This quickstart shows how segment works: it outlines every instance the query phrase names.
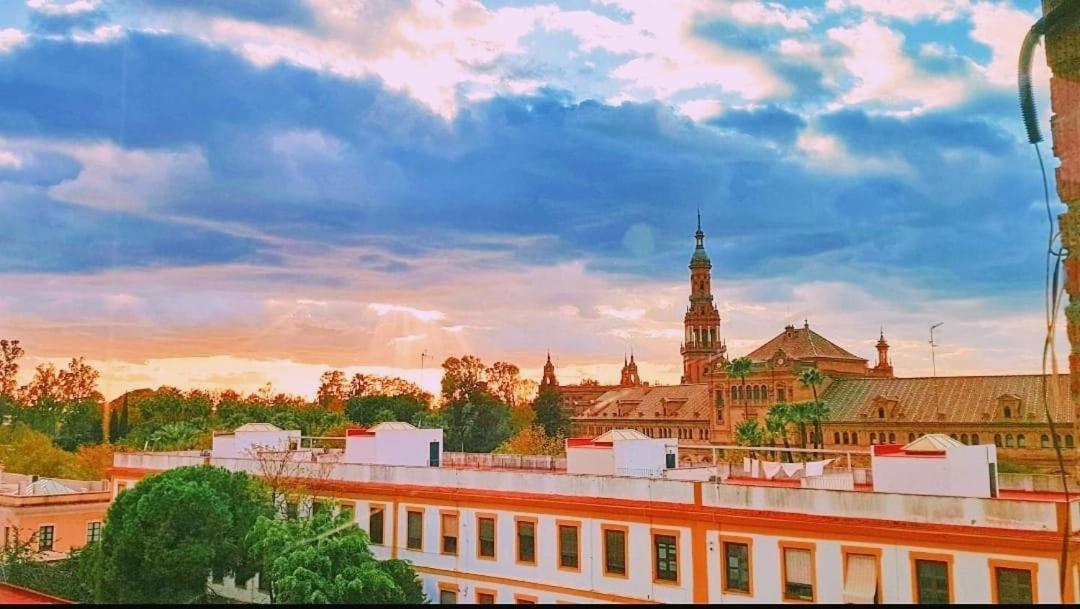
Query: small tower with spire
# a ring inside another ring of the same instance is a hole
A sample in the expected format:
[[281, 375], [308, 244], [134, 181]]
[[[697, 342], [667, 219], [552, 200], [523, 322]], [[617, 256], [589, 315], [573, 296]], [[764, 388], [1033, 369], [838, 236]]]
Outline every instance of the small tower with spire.
[[540, 385], [540, 389], [551, 388], [553, 389], [558, 387], [558, 382], [555, 375], [555, 368], [551, 360], [550, 351], [548, 351], [546, 363], [543, 368], [543, 376]]
[[873, 375], [890, 378], [893, 377], [893, 368], [888, 356], [889, 345], [884, 336], [882, 327], [879, 334], [879, 339], [876, 344], [878, 359], [877, 363], [872, 370]]

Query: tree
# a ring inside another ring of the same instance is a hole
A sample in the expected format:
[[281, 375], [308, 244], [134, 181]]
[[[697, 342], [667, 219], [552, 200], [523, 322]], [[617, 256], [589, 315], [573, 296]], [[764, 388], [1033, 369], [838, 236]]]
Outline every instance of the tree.
[[91, 444], [78, 447], [75, 454], [75, 462], [69, 467], [69, 477], [82, 480], [101, 480], [107, 478], [107, 471], [113, 464], [114, 446], [106, 444]]
[[[813, 404], [818, 405], [819, 403], [817, 389], [825, 380], [821, 372], [816, 368], [808, 368], [801, 371], [799, 375], [799, 380], [805, 387], [809, 387], [813, 393]], [[817, 406], [809, 407], [807, 414], [814, 424], [814, 444], [817, 448], [821, 438], [821, 420], [828, 417], [828, 409]]]
[[0, 427], [0, 461], [7, 472], [62, 478], [72, 477], [71, 470], [75, 463], [75, 456], [53, 444], [50, 436], [34, 430], [22, 423], [16, 423], [10, 426]]
[[548, 436], [568, 436], [571, 428], [571, 420], [566, 411], [562, 398], [557, 391], [550, 388], [544, 388], [534, 401], [532, 407], [535, 414], [535, 423], [541, 426]]
[[290, 604], [419, 604], [427, 601], [415, 571], [404, 560], [377, 561], [369, 549], [367, 536], [353, 521], [325, 512], [317, 512], [311, 518], [283, 520], [261, 517], [248, 537], [255, 557], [263, 567], [263, 573], [269, 578], [272, 602]]
[[461, 358], [451, 357], [444, 361], [442, 365], [444, 372], [441, 382], [441, 387], [444, 403], [449, 404], [468, 400], [479, 394], [488, 392], [488, 385], [485, 377], [487, 370], [480, 359], [470, 355], [466, 355]]
[[71, 360], [66, 370], [61, 370], [56, 377], [59, 385], [60, 399], [66, 401], [73, 401], [88, 400], [94, 397], [96, 392], [96, 385], [100, 375], [96, 369], [85, 363], [85, 358], [79, 357]]
[[[427, 404], [423, 402], [417, 397], [410, 395], [387, 396], [377, 395], [362, 397], [350, 397], [345, 404], [345, 414], [348, 419], [360, 425], [368, 426], [385, 421], [399, 421], [413, 423], [419, 414], [427, 409]], [[384, 411], [389, 411], [389, 418], [379, 414]]]
[[494, 397], [513, 409], [517, 404], [517, 390], [520, 383], [520, 370], [516, 365], [504, 362], [496, 362], [486, 370], [487, 389]]
[[805, 449], [807, 446], [807, 426], [810, 422], [810, 408], [811, 402], [799, 402], [788, 405], [787, 411], [789, 420], [796, 425], [801, 448]]
[[752, 360], [748, 357], [740, 357], [729, 362], [727, 366], [727, 374], [731, 377], [740, 379], [742, 386], [742, 392], [744, 399], [745, 416], [744, 420], [750, 420], [749, 401], [749, 393], [746, 387], [746, 378], [750, 373], [752, 369]]
[[413, 383], [397, 377], [387, 377], [357, 373], [351, 378], [347, 397], [354, 398], [377, 396], [395, 397], [400, 396], [410, 396], [421, 402], [426, 406], [430, 407], [434, 396]]
[[120, 494], [107, 512], [96, 576], [96, 601], [111, 603], [185, 603], [204, 596], [211, 571], [253, 573], [247, 536], [260, 517], [269, 517], [272, 513], [269, 497], [261, 483], [242, 472], [229, 472], [221, 468], [199, 466], [176, 468], [144, 479], [133, 488]]
[[336, 404], [343, 403], [348, 396], [348, 391], [346, 387], [344, 371], [336, 370], [328, 370], [321, 375], [320, 380], [320, 385], [317, 392], [317, 400], [320, 405], [324, 407], [330, 407]]
[[546, 434], [543, 427], [534, 426], [523, 430], [510, 437], [495, 449], [494, 453], [522, 455], [540, 455], [561, 456], [565, 455], [565, 439], [561, 436], [550, 436]]
[[510, 436], [510, 411], [505, 405], [485, 393], [481, 392], [473, 400], [455, 402], [443, 408], [441, 412], [443, 423], [445, 447], [453, 451], [489, 453]]
[[17, 378], [19, 367], [18, 360], [24, 356], [25, 352], [21, 346], [19, 340], [0, 339], [0, 396], [15, 397], [17, 389]]
[[20, 390], [24, 402], [29, 405], [34, 405], [46, 399], [58, 400], [61, 396], [61, 391], [59, 375], [55, 366], [50, 363], [37, 365], [32, 381]]
[[[785, 449], [789, 449], [787, 429], [790, 422], [788, 415], [788, 406], [784, 403], [777, 403], [772, 406], [766, 415], [764, 423], [764, 428], [765, 434], [770, 438], [770, 446], [773, 446], [776, 438], [781, 438]], [[783, 460], [787, 462], [792, 462], [791, 453], [785, 450]]]
[[[735, 432], [735, 438], [738, 445], [751, 447], [758, 446], [762, 443], [763, 435], [763, 431], [755, 420], [751, 419], [747, 419], [736, 425]], [[755, 451], [751, 450], [748, 455], [755, 458]]]
[[73, 451], [83, 445], [101, 444], [102, 440], [102, 417], [101, 406], [87, 397], [76, 402], [67, 404], [64, 410], [60, 416], [59, 429], [55, 437], [56, 444], [66, 450]]

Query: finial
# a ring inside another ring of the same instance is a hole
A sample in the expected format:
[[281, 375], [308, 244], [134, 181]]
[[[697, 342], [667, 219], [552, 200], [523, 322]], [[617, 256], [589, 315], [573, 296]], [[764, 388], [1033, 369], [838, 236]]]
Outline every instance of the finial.
[[550, 364], [551, 362], [550, 354], [550, 350], [548, 350], [547, 353], [547, 363]]
[[700, 208], [700, 204], [697, 209], [697, 230], [701, 232], [701, 221]]
[[809, 328], [808, 319], [804, 318], [804, 328]]

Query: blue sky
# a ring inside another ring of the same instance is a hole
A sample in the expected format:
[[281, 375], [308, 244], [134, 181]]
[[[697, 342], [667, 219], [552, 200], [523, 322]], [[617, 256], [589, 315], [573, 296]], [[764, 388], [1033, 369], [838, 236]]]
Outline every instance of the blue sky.
[[[901, 375], [928, 373], [927, 325], [944, 319], [937, 362], [951, 373], [1037, 371], [1041, 328], [1043, 251], [1047, 228], [1037, 162], [1018, 119], [1014, 72], [1019, 41], [1037, 14], [1037, 2], [840, 0], [809, 2], [586, 0], [551, 2], [448, 0], [442, 2], [29, 0], [0, 7], [0, 225], [8, 227], [0, 255], [0, 335], [22, 337], [35, 361], [85, 354], [104, 370], [107, 394], [146, 384], [255, 387], [268, 380], [289, 391], [310, 392], [322, 366], [394, 372], [433, 385], [437, 377], [420, 371], [421, 351], [437, 360], [464, 351], [517, 363], [536, 375], [549, 347], [568, 380], [585, 375], [612, 377], [625, 350], [634, 348], [647, 380], [678, 381], [678, 343], [694, 217], [700, 207], [730, 351], [749, 350], [797, 319], [866, 357], [884, 324]], [[1035, 75], [1043, 121], [1048, 111], [1045, 61], [1039, 54]]]

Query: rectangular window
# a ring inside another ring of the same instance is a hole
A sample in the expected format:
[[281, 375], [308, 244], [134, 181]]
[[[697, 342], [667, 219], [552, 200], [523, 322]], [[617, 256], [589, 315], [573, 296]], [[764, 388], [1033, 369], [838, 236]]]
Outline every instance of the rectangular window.
[[496, 522], [494, 516], [477, 516], [478, 528], [478, 557], [494, 559], [496, 556]]
[[944, 561], [921, 559], [916, 559], [914, 563], [916, 590], [916, 603], [921, 604], [949, 604], [950, 600], [949, 587], [949, 565]]
[[38, 541], [39, 545], [39, 551], [50, 551], [53, 549], [54, 539], [54, 526], [49, 525], [39, 527]]
[[97, 542], [101, 540], [102, 522], [89, 522], [87, 525], [87, 543]]
[[448, 589], [440, 589], [439, 604], [457, 604], [457, 591]]
[[384, 543], [384, 520], [385, 508], [382, 506], [373, 506], [370, 507], [368, 528], [369, 532], [369, 536], [372, 544], [381, 545]]
[[580, 528], [577, 524], [563, 523], [558, 523], [559, 549], [559, 567], [563, 569], [579, 570], [579, 534]]
[[339, 514], [345, 521], [350, 522], [354, 521], [355, 517], [355, 506], [351, 503], [342, 503], [339, 508]]
[[626, 540], [627, 530], [624, 528], [609, 528], [605, 527], [603, 530], [604, 562], [604, 574], [626, 577]]
[[654, 580], [660, 582], [677, 583], [679, 579], [678, 572], [678, 560], [677, 533], [653, 533], [654, 557]]
[[1001, 567], [994, 567], [994, 572], [997, 594], [996, 602], [1000, 604], [1033, 604], [1034, 600], [1032, 571], [1028, 569]]
[[412, 550], [422, 550], [423, 534], [423, 512], [414, 510], [407, 510], [407, 524], [406, 547]]
[[520, 595], [515, 595], [515, 604], [537, 604], [537, 598], [532, 596]]
[[748, 543], [732, 542], [725, 541], [723, 545], [724, 571], [723, 570], [724, 591], [750, 594], [750, 547]]
[[790, 600], [814, 601], [813, 553], [810, 548], [801, 547], [781, 546], [783, 559], [783, 581], [784, 585], [783, 594], [784, 598]]
[[874, 554], [866, 554], [858, 552], [848, 552], [842, 548], [845, 572], [844, 577], [843, 600], [845, 604], [877, 604], [879, 600], [878, 577], [879, 567], [878, 556]]
[[516, 527], [517, 561], [520, 563], [535, 564], [536, 558], [535, 554], [536, 546], [535, 542], [536, 538], [536, 524], [535, 520], [516, 520]]
[[492, 590], [478, 590], [476, 592], [476, 604], [496, 604], [496, 593]]
[[441, 513], [441, 554], [457, 555], [458, 551], [458, 536], [459, 532], [458, 517], [457, 513]]

